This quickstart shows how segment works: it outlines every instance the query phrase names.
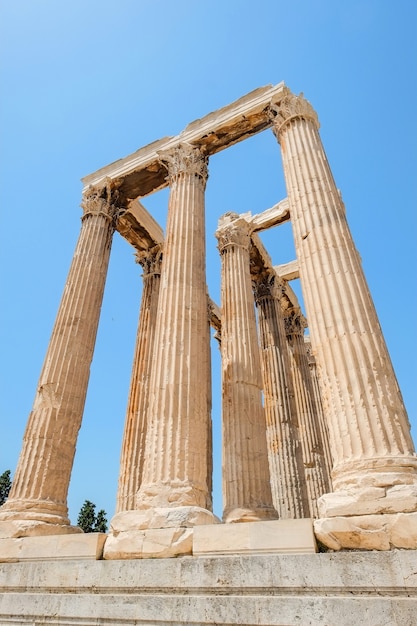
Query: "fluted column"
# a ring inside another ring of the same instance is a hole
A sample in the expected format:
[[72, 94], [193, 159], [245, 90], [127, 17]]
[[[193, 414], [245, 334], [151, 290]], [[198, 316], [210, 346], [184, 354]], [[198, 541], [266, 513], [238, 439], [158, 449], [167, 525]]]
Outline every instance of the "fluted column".
[[260, 336], [260, 343], [264, 388], [264, 400], [267, 428], [268, 451], [270, 466], [273, 501], [281, 519], [301, 518], [310, 516], [299, 430], [294, 402], [294, 392], [292, 384], [283, 317], [280, 302], [281, 284], [275, 273], [263, 272], [254, 277], [255, 302], [257, 306]]
[[77, 531], [69, 525], [67, 509], [67, 494], [78, 432], [81, 423], [88, 383], [110, 253], [115, 217], [119, 204], [119, 198], [113, 182], [107, 181], [103, 186], [90, 188], [84, 195], [82, 205], [84, 212], [81, 230], [39, 381], [33, 408], [25, 431], [22, 449], [8, 501], [1, 509], [0, 520], [14, 520], [15, 536], [22, 536], [26, 534], [45, 534]]
[[234, 214], [228, 214], [220, 221], [217, 235], [222, 264], [222, 321], [221, 338], [223, 403], [223, 494], [224, 506], [223, 519], [227, 522], [251, 521], [278, 517], [272, 502], [265, 429], [265, 415], [262, 403], [262, 390], [261, 369], [250, 270], [250, 249], [251, 243], [247, 222]]
[[137, 253], [136, 258], [143, 268], [143, 285], [141, 305], [128, 402], [122, 448], [117, 499], [116, 513], [135, 509], [137, 493], [141, 482], [144, 463], [150, 389], [150, 375], [153, 362], [153, 355], [155, 336], [155, 325], [159, 292], [162, 252], [162, 247], [158, 245], [146, 251]]
[[410, 434], [409, 423], [374, 307], [346, 219], [343, 203], [333, 179], [319, 135], [317, 117], [311, 106], [302, 96], [297, 97], [287, 91], [283, 99], [272, 107], [274, 133], [280, 142], [301, 281], [313, 348], [320, 368], [325, 392], [324, 405], [328, 422], [333, 460], [333, 484], [337, 493], [324, 495], [320, 500], [319, 509], [322, 517], [415, 511], [417, 507], [417, 461]]
[[312, 387], [312, 395], [314, 410], [317, 420], [317, 426], [319, 430], [323, 449], [324, 460], [328, 477], [330, 482], [330, 491], [332, 490], [331, 479], [331, 470], [333, 465], [329, 441], [329, 434], [327, 422], [324, 414], [319, 378], [319, 374], [316, 361], [312, 351], [310, 336], [305, 334], [304, 341], [308, 364], [310, 371], [310, 375]]
[[326, 463], [321, 431], [319, 426], [313, 387], [304, 339], [305, 320], [299, 307], [294, 307], [285, 312], [284, 320], [289, 352], [295, 403], [298, 420], [306, 485], [307, 489], [311, 516], [318, 518], [317, 498], [330, 491], [330, 480], [329, 469]]
[[[146, 445], [146, 456], [136, 508], [144, 509], [182, 507], [198, 507], [203, 510], [210, 507], [211, 499], [207, 484], [208, 425], [210, 418], [209, 380], [210, 376], [210, 332], [208, 316], [205, 263], [205, 188], [207, 177], [207, 159], [199, 149], [182, 143], [172, 150], [159, 156], [167, 168], [170, 187], [170, 194], [164, 254], [161, 270], [160, 291], [156, 324], [156, 338], [150, 387], [149, 418]], [[207, 523], [207, 516], [197, 517], [193, 511], [193, 523]]]

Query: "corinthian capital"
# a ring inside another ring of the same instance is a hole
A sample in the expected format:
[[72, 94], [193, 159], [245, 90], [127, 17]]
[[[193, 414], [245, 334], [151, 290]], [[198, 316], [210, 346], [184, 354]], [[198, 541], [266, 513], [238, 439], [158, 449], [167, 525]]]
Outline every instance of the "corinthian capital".
[[307, 328], [307, 322], [298, 306], [288, 310], [284, 316], [285, 330], [287, 337], [295, 335], [303, 336], [305, 328]]
[[282, 297], [284, 286], [282, 279], [274, 272], [266, 270], [252, 277], [252, 283], [255, 300], [258, 304], [263, 298], [277, 298], [278, 300]]
[[221, 254], [222, 254], [227, 247], [241, 247], [249, 250], [251, 245], [250, 232], [250, 227], [246, 220], [239, 218], [237, 214], [229, 213], [220, 219], [219, 223], [220, 223], [219, 227], [215, 234], [218, 240], [218, 248]]
[[81, 206], [84, 212], [82, 217], [84, 218], [90, 215], [102, 215], [113, 221], [120, 212], [124, 209], [123, 195], [118, 191], [121, 184], [120, 180], [105, 179], [104, 183], [97, 185], [88, 187], [83, 196]]
[[310, 103], [305, 99], [302, 93], [298, 96], [291, 93], [289, 89], [286, 89], [284, 97], [279, 102], [271, 104], [270, 109], [271, 118], [273, 123], [272, 129], [278, 140], [280, 134], [287, 124], [296, 119], [311, 120], [319, 129], [319, 123], [317, 115]]
[[143, 276], [145, 277], [153, 275], [159, 275], [161, 271], [162, 254], [163, 252], [161, 244], [158, 244], [153, 247], [145, 251], [138, 252], [136, 255], [136, 261], [142, 266], [143, 270]]
[[171, 183], [183, 175], [199, 177], [205, 187], [208, 176], [208, 158], [200, 148], [186, 143], [180, 143], [171, 150], [158, 152], [159, 159], [168, 170], [168, 175], [167, 179]]

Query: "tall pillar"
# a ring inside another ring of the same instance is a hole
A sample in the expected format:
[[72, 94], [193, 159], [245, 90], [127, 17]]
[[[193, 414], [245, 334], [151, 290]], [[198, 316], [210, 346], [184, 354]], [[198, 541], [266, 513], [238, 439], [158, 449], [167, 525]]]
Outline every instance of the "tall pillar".
[[312, 352], [310, 336], [305, 334], [304, 339], [308, 365], [310, 370], [310, 375], [312, 387], [312, 394], [314, 409], [314, 413], [317, 419], [317, 426], [319, 430], [323, 447], [323, 452], [327, 475], [328, 475], [330, 483], [330, 491], [332, 490], [331, 479], [332, 459], [329, 441], [329, 432], [327, 422], [323, 410], [323, 406], [319, 378], [319, 374], [315, 357]]
[[84, 210], [81, 230], [39, 381], [33, 408], [30, 414], [23, 441], [23, 445], [10, 494], [0, 513], [0, 532], [5, 536], [21, 536], [78, 532], [78, 528], [69, 526], [67, 503], [67, 495], [78, 433], [81, 424], [107, 271], [116, 214], [118, 210], [119, 199], [115, 184], [107, 180], [104, 186], [89, 188], [83, 198], [82, 206]]
[[224, 508], [223, 517], [225, 522], [241, 522], [276, 518], [277, 514], [273, 506], [269, 474], [267, 446], [265, 432], [265, 415], [262, 403], [262, 390], [261, 369], [250, 270], [250, 250], [251, 242], [247, 222], [234, 214], [227, 214], [220, 221], [216, 236], [218, 240], [222, 263], [222, 317], [221, 340], [223, 400], [223, 491]]
[[306, 323], [299, 307], [293, 307], [284, 313], [285, 328], [290, 358], [290, 366], [294, 391], [295, 404], [298, 420], [304, 468], [305, 479], [308, 495], [310, 512], [311, 516], [317, 518], [318, 514], [317, 502], [318, 498], [330, 490], [330, 475], [325, 456], [321, 430], [319, 427], [313, 387], [304, 339], [304, 332]]
[[260, 344], [264, 385], [264, 401], [266, 416], [268, 448], [271, 476], [271, 485], [274, 505], [281, 519], [289, 519], [309, 517], [309, 507], [299, 430], [294, 402], [294, 392], [291, 379], [288, 353], [284, 327], [284, 322], [280, 302], [282, 287], [275, 273], [263, 272], [254, 278], [255, 298], [257, 307], [260, 335]]
[[155, 336], [155, 325], [159, 292], [162, 252], [162, 248], [159, 244], [144, 252], [138, 252], [136, 258], [143, 268], [143, 287], [141, 305], [128, 402], [124, 434], [123, 438], [117, 499], [116, 514], [121, 512], [135, 509], [137, 493], [141, 482], [145, 455], [145, 446], [147, 427], [150, 390], [150, 375], [153, 362], [153, 355]]
[[[187, 144], [181, 144], [172, 150], [159, 156], [167, 168], [170, 187], [170, 194], [156, 325], [156, 337], [151, 380], [151, 391], [145, 465], [137, 500], [137, 508], [144, 510], [159, 508], [182, 508], [185, 517], [190, 506], [193, 523], [207, 523], [215, 517], [206, 510], [212, 503], [207, 484], [208, 423], [210, 419], [209, 381], [210, 377], [210, 331], [208, 313], [205, 262], [205, 189], [207, 177], [207, 159], [200, 149]], [[197, 512], [201, 508], [201, 519]], [[166, 514], [172, 518], [172, 511]]]
[[[333, 461], [333, 483], [335, 492], [324, 495], [319, 501], [320, 523], [316, 522], [316, 530], [322, 541], [333, 547], [355, 547], [387, 549], [391, 546], [404, 547], [417, 546], [417, 460], [413, 447], [408, 419], [357, 252], [346, 221], [344, 206], [333, 179], [319, 135], [316, 113], [304, 98], [292, 95], [288, 90], [282, 100], [272, 107], [273, 129], [281, 148], [295, 242], [312, 345], [321, 371], [324, 391], [324, 407], [328, 421]], [[401, 530], [398, 520], [403, 512]]]

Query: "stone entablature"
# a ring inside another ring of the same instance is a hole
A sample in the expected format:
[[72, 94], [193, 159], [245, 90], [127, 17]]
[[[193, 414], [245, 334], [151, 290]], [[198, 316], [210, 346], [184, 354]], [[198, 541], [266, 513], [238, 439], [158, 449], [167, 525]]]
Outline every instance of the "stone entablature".
[[[123, 444], [117, 508], [104, 549], [105, 559], [147, 557], [145, 546], [157, 544], [160, 557], [192, 553], [193, 526], [219, 523], [211, 511], [211, 473], [212, 469], [210, 324], [214, 325], [221, 345], [223, 382], [223, 467], [224, 523], [313, 517], [317, 539], [330, 548], [380, 549], [417, 547], [417, 463], [408, 420], [357, 252], [352, 240], [341, 195], [334, 182], [319, 134], [317, 116], [310, 103], [281, 84], [256, 90], [232, 104], [192, 123], [176, 137], [164, 138], [84, 178], [81, 231], [38, 386], [10, 496], [0, 512], [0, 538], [78, 532], [69, 524], [66, 501], [78, 430], [81, 423], [112, 240], [115, 229], [133, 245], [142, 268], [144, 285]], [[211, 301], [206, 288], [205, 249], [205, 194], [209, 156], [268, 127], [274, 132], [281, 149], [288, 196], [263, 214], [223, 215], [216, 234], [222, 262], [222, 301], [220, 309]], [[297, 259], [275, 269], [256, 232], [291, 220]], [[170, 189], [166, 234], [138, 200], [167, 185]], [[306, 311], [305, 319], [288, 281], [300, 277]], [[308, 323], [311, 344], [305, 342], [304, 331]]]

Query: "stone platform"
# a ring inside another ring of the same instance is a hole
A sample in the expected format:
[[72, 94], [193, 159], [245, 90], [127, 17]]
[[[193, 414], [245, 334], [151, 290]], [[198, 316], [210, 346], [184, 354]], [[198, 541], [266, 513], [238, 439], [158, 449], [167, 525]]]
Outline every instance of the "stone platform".
[[64, 626], [85, 626], [190, 625], [223, 624], [227, 625], [304, 626], [311, 625], [344, 626], [359, 623], [369, 626], [409, 626], [414, 623], [417, 607], [417, 551], [394, 550], [389, 552], [347, 552], [312, 554], [245, 555], [220, 557], [183, 557], [175, 559], [151, 559], [115, 561], [84, 560], [26, 561], [0, 564], [0, 626], [15, 626], [49, 624]]

